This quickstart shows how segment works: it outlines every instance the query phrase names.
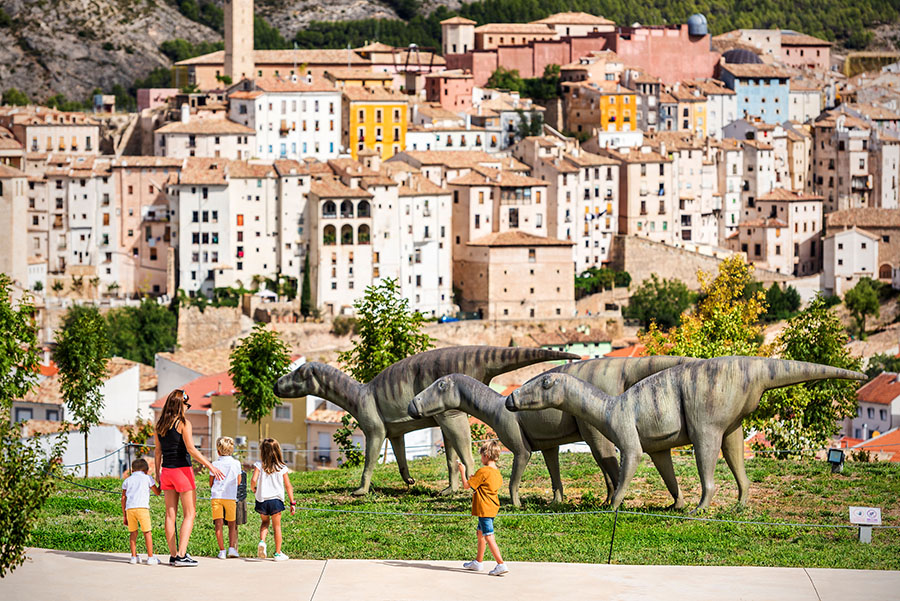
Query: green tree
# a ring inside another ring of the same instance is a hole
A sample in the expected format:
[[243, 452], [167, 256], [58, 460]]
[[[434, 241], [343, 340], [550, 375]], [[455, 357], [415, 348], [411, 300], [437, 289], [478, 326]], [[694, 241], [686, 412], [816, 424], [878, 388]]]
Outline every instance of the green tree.
[[518, 70], [514, 69], [509, 70], [501, 66], [496, 69], [491, 75], [488, 80], [485, 87], [520, 92], [524, 90], [525, 84], [523, 78], [520, 77]]
[[541, 136], [543, 129], [543, 117], [541, 113], [537, 111], [532, 111], [528, 113], [522, 110], [517, 110], [519, 120], [517, 134], [518, 138], [522, 138], [532, 136]]
[[409, 300], [401, 296], [399, 285], [395, 279], [384, 279], [378, 284], [367, 287], [363, 297], [354, 302], [358, 326], [358, 337], [354, 339], [352, 349], [339, 353], [339, 362], [352, 376], [361, 382], [368, 382], [384, 369], [396, 362], [411, 355], [427, 350], [433, 346], [433, 341], [428, 335], [421, 332], [425, 319], [420, 312], [409, 310]]
[[869, 358], [867, 364], [865, 371], [870, 380], [885, 372], [895, 373], [900, 372], [900, 358], [889, 353], [876, 354]]
[[177, 319], [174, 311], [149, 298], [145, 298], [138, 307], [129, 306], [111, 310], [106, 314], [106, 320], [109, 327], [112, 354], [148, 365], [154, 365], [156, 353], [173, 350], [177, 344]]
[[291, 361], [288, 347], [277, 332], [267, 329], [264, 323], [256, 323], [251, 333], [231, 352], [229, 373], [237, 390], [236, 403], [249, 421], [256, 424], [261, 439], [261, 422], [281, 401], [274, 393], [274, 386], [277, 380], [287, 372]]
[[64, 288], [64, 283], [60, 280], [54, 280], [54, 281], [51, 285], [51, 289], [58, 294], [58, 293], [62, 292]]
[[870, 278], [862, 278], [854, 287], [847, 291], [844, 297], [844, 304], [850, 312], [856, 324], [857, 333], [860, 339], [866, 339], [866, 320], [867, 316], [879, 317], [880, 313], [880, 307], [878, 293], [878, 288]]
[[23, 92], [14, 87], [12, 87], [4, 91], [2, 95], [2, 105], [23, 106], [30, 104], [30, 100], [26, 93]]
[[702, 299], [692, 314], [682, 314], [681, 323], [664, 334], [652, 323], [641, 339], [650, 355], [677, 355], [704, 358], [731, 355], [742, 355], [753, 356], [762, 353], [762, 330], [758, 320], [766, 312], [765, 293], [760, 290], [745, 298], [745, 288], [754, 281], [752, 275], [753, 267], [745, 263], [741, 255], [734, 255], [721, 262], [717, 276], [698, 271]]
[[690, 307], [694, 299], [694, 295], [681, 280], [675, 279], [661, 280], [654, 272], [649, 279], [645, 280], [629, 299], [629, 305], [623, 309], [623, 316], [630, 319], [637, 319], [643, 328], [649, 328], [654, 323], [666, 330], [678, 324], [681, 314]]
[[269, 24], [264, 18], [257, 16], [254, 19], [254, 49], [259, 50], [272, 50], [289, 48], [289, 44], [281, 34], [278, 29]]
[[[747, 420], [747, 425], [763, 432], [767, 440], [777, 449], [816, 449], [825, 446], [838, 429], [840, 420], [856, 414], [858, 382], [845, 380], [824, 380], [768, 391], [763, 397], [758, 408]], [[839, 318], [827, 306], [821, 296], [817, 296], [807, 308], [791, 319], [774, 344], [775, 353], [781, 358], [816, 363], [854, 370], [860, 370], [860, 360], [850, 355], [846, 347], [847, 335]], [[791, 454], [782, 453], [777, 455], [783, 458]]]
[[40, 348], [37, 337], [37, 325], [35, 319], [35, 310], [28, 296], [15, 307], [11, 297], [12, 279], [4, 273], [0, 273], [0, 330], [3, 334], [0, 338], [0, 409], [5, 408], [8, 412], [14, 400], [23, 398], [35, 383], [34, 376], [39, 364]]
[[310, 270], [309, 254], [308, 248], [304, 259], [303, 278], [301, 292], [300, 311], [303, 317], [308, 317], [311, 312], [311, 293]]
[[110, 346], [106, 322], [95, 307], [76, 307], [69, 310], [63, 320], [63, 327], [57, 332], [54, 359], [59, 368], [61, 394], [69, 414], [84, 437], [85, 464], [84, 477], [88, 476], [88, 435], [91, 427], [99, 423], [104, 401], [101, 390], [107, 371], [107, 359], [110, 355]]
[[773, 283], [766, 293], [766, 302], [768, 306], [768, 310], [763, 317], [763, 321], [770, 322], [788, 319], [794, 315], [799, 310], [801, 303], [801, 297], [794, 286], [787, 286], [783, 291], [777, 283]]
[[343, 456], [343, 460], [340, 465], [341, 468], [351, 468], [363, 465], [364, 461], [364, 454], [359, 445], [352, 440], [352, 435], [358, 428], [358, 423], [350, 414], [345, 412], [341, 419], [341, 427], [335, 431], [333, 438]]

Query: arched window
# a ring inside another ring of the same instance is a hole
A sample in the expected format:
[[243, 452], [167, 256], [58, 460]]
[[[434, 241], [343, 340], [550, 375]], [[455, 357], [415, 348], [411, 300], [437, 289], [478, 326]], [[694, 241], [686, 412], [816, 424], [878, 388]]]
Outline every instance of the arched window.
[[357, 216], [361, 218], [367, 218], [371, 216], [370, 211], [370, 205], [368, 201], [363, 200], [358, 203], [357, 208]]
[[353, 245], [353, 229], [351, 225], [347, 224], [342, 227], [341, 232], [341, 245]]
[[323, 218], [332, 218], [336, 217], [336, 207], [335, 203], [331, 201], [328, 201], [323, 204], [322, 213]]
[[358, 244], [370, 244], [370, 233], [368, 225], [363, 224], [359, 226], [357, 238]]
[[353, 204], [350, 200], [344, 200], [341, 204], [341, 218], [353, 218], [354, 215]]
[[882, 264], [879, 269], [879, 279], [891, 281], [892, 277], [892, 269], [890, 264]]
[[334, 225], [326, 225], [323, 231], [323, 245], [336, 245], [336, 229]]

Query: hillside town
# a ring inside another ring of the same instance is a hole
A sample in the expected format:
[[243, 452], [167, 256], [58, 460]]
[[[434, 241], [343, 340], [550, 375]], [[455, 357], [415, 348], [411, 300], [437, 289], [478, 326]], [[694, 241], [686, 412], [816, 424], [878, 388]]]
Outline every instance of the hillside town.
[[[138, 298], [213, 300], [226, 291], [259, 291], [241, 307], [246, 316], [276, 324], [303, 320], [289, 302], [307, 282], [315, 314], [325, 321], [353, 314], [353, 305], [372, 284], [394, 278], [410, 308], [437, 320], [488, 320], [497, 327], [529, 320], [551, 324], [550, 331], [495, 335], [496, 342], [563, 349], [589, 356], [637, 352], [620, 325], [627, 292], [612, 289], [584, 303], [576, 295], [576, 277], [595, 268], [629, 273], [634, 286], [656, 275], [680, 278], [696, 290], [696, 272], [735, 255], [745, 256], [763, 285], [793, 286], [806, 302], [818, 293], [840, 297], [866, 277], [900, 289], [900, 63], [848, 77], [827, 41], [790, 30], [737, 30], [712, 37], [703, 14], [669, 26], [625, 25], [582, 12], [559, 13], [531, 23], [478, 23], [458, 16], [443, 21], [441, 48], [394, 47], [376, 41], [348, 49], [253, 50], [253, 0], [225, 3], [225, 49], [175, 63], [170, 88], [140, 89], [137, 114], [117, 113], [114, 96], [96, 95], [94, 112], [67, 112], [36, 105], [0, 107], [0, 270], [37, 299], [45, 345], [59, 321], [50, 314], [76, 302], [115, 306]], [[208, 438], [217, 432], [213, 417], [237, 421], [226, 348], [200, 353], [201, 342], [185, 342], [179, 323], [179, 352], [158, 354], [153, 368], [117, 358], [106, 383], [129, 401], [128, 416], [108, 415], [103, 421], [119, 425], [136, 415], [152, 417], [168, 390], [181, 386], [197, 399], [195, 431]], [[331, 439], [342, 415], [336, 406], [316, 401], [295, 409], [308, 428], [280, 436], [287, 449], [316, 449], [315, 454], [287, 458], [296, 470], [336, 465]], [[900, 426], [900, 390], [885, 380], [874, 394], [880, 421], [848, 420], [844, 434], [859, 441]], [[37, 392], [17, 403], [16, 421], [58, 421], [62, 415], [55, 369], [47, 360]], [[552, 80], [552, 92], [537, 98], [502, 82]], [[210, 340], [241, 332], [239, 317], [203, 330]], [[289, 407], [272, 415], [273, 431], [296, 418]], [[613, 321], [601, 331], [578, 321], [588, 317]], [[426, 453], [437, 443], [430, 432], [420, 442]], [[896, 338], [881, 351], [898, 352]]]

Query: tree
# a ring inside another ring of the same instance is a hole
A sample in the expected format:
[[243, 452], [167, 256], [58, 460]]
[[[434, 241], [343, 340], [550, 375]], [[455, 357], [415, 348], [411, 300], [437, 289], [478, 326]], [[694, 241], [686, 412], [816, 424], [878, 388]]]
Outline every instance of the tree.
[[43, 282], [39, 281], [36, 281], [33, 288], [36, 292], [40, 292], [42, 291], [44, 287]]
[[661, 332], [653, 323], [641, 338], [650, 355], [677, 355], [704, 358], [731, 355], [757, 356], [762, 350], [762, 329], [758, 322], [766, 310], [765, 293], [760, 290], [745, 297], [745, 288], [753, 282], [753, 267], [745, 263], [741, 255], [735, 255], [722, 261], [719, 266], [719, 272], [715, 277], [702, 271], [698, 272], [702, 298], [693, 314], [682, 314], [681, 323], [666, 333]]
[[900, 372], [900, 358], [889, 353], [872, 355], [868, 360], [865, 372], [869, 379], [873, 379], [884, 372], [888, 372], [895, 373]]
[[771, 322], [788, 319], [794, 315], [799, 309], [801, 304], [801, 297], [794, 286], [787, 286], [783, 291], [777, 283], [773, 283], [766, 293], [766, 301], [768, 309], [763, 318], [764, 321]]
[[427, 350], [433, 346], [433, 339], [420, 331], [425, 320], [421, 313], [409, 310], [409, 300], [401, 296], [399, 285], [395, 279], [384, 279], [378, 284], [367, 287], [363, 297], [354, 302], [358, 326], [358, 338], [354, 339], [352, 349], [339, 353], [339, 362], [352, 376], [361, 382], [368, 382], [384, 369], [396, 362], [413, 354]]
[[303, 317], [308, 317], [311, 312], [311, 293], [310, 270], [309, 254], [307, 249], [307, 252], [304, 261], [302, 288], [301, 292], [300, 311]]
[[854, 287], [847, 291], [844, 297], [844, 304], [850, 312], [856, 324], [856, 328], [859, 338], [863, 340], [866, 339], [866, 318], [870, 315], [877, 318], [880, 314], [880, 307], [877, 287], [870, 278], [862, 278]]
[[59, 369], [61, 393], [68, 412], [84, 437], [85, 464], [84, 477], [88, 476], [88, 435], [91, 427], [99, 423], [104, 401], [101, 390], [106, 375], [110, 346], [106, 322], [95, 307], [76, 307], [69, 310], [63, 320], [63, 327], [57, 332], [54, 359]]
[[231, 352], [229, 373], [237, 390], [236, 403], [249, 421], [257, 425], [259, 437], [261, 439], [261, 422], [281, 401], [274, 393], [274, 386], [278, 379], [287, 372], [291, 361], [288, 347], [278, 333], [267, 329], [264, 323], [256, 323], [251, 333]]
[[138, 307], [129, 306], [111, 310], [106, 314], [106, 320], [110, 334], [112, 354], [148, 365], [154, 365], [156, 353], [174, 350], [177, 344], [177, 319], [174, 311], [149, 298], [145, 298]]
[[675, 279], [661, 280], [654, 272], [649, 279], [644, 281], [631, 297], [628, 306], [623, 309], [623, 317], [639, 320], [643, 328], [649, 328], [653, 323], [666, 330], [678, 324], [681, 314], [690, 307], [694, 299], [694, 295], [681, 280]]
[[55, 281], [51, 284], [51, 288], [54, 292], [58, 293], [62, 292], [64, 288], [64, 283], [60, 280], [53, 280]]
[[14, 87], [12, 87], [4, 91], [2, 95], [2, 105], [23, 106], [30, 104], [30, 100], [26, 93], [23, 92]]
[[517, 137], [522, 138], [532, 136], [540, 136], [543, 129], [543, 117], [538, 111], [532, 111], [528, 113], [520, 109], [516, 111], [519, 119], [518, 124]]
[[519, 76], [519, 71], [515, 69], [509, 70], [501, 66], [496, 69], [491, 75], [486, 83], [485, 87], [490, 88], [521, 92], [524, 88], [524, 80]]
[[34, 308], [27, 297], [14, 308], [11, 296], [12, 279], [4, 273], [0, 273], [0, 331], [2, 335], [0, 339], [0, 408], [10, 409], [14, 400], [23, 398], [35, 383], [34, 376], [39, 364], [40, 354]]
[[[763, 397], [759, 407], [748, 419], [748, 425], [763, 432], [766, 439], [777, 449], [816, 449], [825, 446], [838, 428], [839, 421], [856, 414], [858, 382], [845, 380], [822, 380], [769, 391]], [[807, 308], [791, 319], [774, 344], [774, 349], [780, 358], [817, 363], [852, 370], [860, 370], [860, 359], [850, 356], [846, 347], [847, 335], [841, 322], [833, 310], [829, 309], [821, 296], [817, 296]], [[790, 454], [778, 454], [782, 459]]]

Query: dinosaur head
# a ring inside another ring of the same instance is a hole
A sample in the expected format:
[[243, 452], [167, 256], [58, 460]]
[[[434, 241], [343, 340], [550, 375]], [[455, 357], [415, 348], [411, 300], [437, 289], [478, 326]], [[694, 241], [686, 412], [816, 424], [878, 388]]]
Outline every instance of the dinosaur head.
[[536, 410], [558, 407], [561, 399], [565, 394], [565, 378], [571, 377], [560, 373], [545, 373], [529, 381], [514, 391], [508, 396], [505, 404], [507, 409], [511, 411]]
[[415, 419], [419, 419], [432, 416], [449, 410], [458, 408], [460, 403], [459, 393], [454, 375], [441, 377], [413, 398], [408, 408], [408, 415]]
[[322, 391], [317, 378], [316, 369], [317, 363], [305, 363], [292, 372], [281, 377], [277, 381], [274, 387], [274, 393], [277, 397], [284, 398], [298, 398], [309, 395], [319, 395]]

